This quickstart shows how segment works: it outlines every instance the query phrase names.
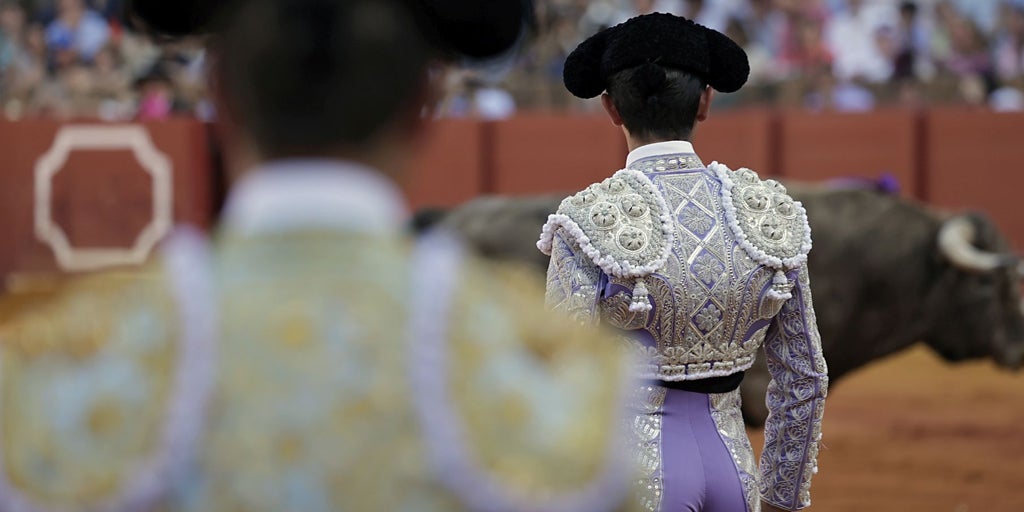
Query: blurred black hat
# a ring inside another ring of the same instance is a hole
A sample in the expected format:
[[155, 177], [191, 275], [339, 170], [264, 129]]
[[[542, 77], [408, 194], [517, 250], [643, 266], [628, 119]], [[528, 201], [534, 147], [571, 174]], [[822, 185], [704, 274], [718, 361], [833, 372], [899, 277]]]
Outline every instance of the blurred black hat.
[[[533, 15], [532, 0], [402, 0], [420, 20], [425, 33], [433, 42], [437, 50], [457, 58], [483, 59], [499, 55], [509, 50], [518, 40], [524, 26], [529, 24]], [[245, 5], [246, 0], [125, 0], [125, 18], [134, 26], [155, 34], [170, 37], [206, 34], [215, 30], [215, 23], [222, 16], [229, 17], [232, 9]], [[346, 0], [321, 0], [342, 2]]]
[[648, 63], [689, 72], [698, 77], [720, 92], [736, 92], [746, 83], [750, 71], [748, 59], [744, 50], [725, 35], [681, 17], [662, 13], [654, 13], [636, 17], [600, 32], [581, 43], [567, 58], [564, 69], [564, 83], [569, 92], [580, 98], [596, 97], [606, 90], [608, 79], [618, 72]]

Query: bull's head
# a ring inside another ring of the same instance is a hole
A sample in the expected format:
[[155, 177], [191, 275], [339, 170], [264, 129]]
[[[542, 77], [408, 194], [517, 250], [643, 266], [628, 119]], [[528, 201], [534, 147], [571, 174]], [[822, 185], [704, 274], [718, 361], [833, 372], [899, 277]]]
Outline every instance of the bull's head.
[[979, 215], [965, 215], [952, 218], [943, 223], [938, 236], [938, 249], [944, 264], [940, 266], [940, 279], [944, 282], [937, 289], [937, 295], [932, 302], [939, 315], [936, 327], [929, 333], [927, 341], [930, 346], [947, 359], [952, 361], [991, 356], [997, 363], [1006, 368], [1019, 369], [1024, 361], [1024, 303], [1021, 298], [1020, 281], [1024, 275], [1024, 261], [1010, 251], [1009, 244], [989, 219]]

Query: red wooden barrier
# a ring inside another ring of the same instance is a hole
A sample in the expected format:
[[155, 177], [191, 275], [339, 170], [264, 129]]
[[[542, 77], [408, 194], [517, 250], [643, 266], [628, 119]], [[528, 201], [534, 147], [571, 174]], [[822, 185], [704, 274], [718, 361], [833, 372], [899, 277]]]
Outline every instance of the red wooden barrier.
[[622, 132], [603, 117], [571, 117], [551, 115], [529, 115], [498, 123], [493, 126], [493, 179], [494, 189], [487, 192], [506, 194], [524, 194], [555, 191], [574, 191], [606, 177], [625, 165], [626, 145]]
[[894, 175], [899, 181], [904, 194], [910, 196], [917, 190], [916, 161], [916, 112], [901, 110], [894, 110], [859, 114], [824, 114], [799, 111], [785, 112], [780, 117], [781, 143], [775, 150], [779, 152], [780, 174], [787, 179], [813, 181], [850, 177], [877, 178], [886, 173]]
[[405, 188], [411, 207], [437, 206], [450, 207], [469, 200], [478, 195], [484, 190], [484, 132], [481, 121], [469, 120], [444, 120], [436, 123], [430, 129], [423, 146], [418, 153], [414, 167]]
[[[978, 209], [991, 214], [1020, 250], [1024, 252], [1024, 218], [1020, 208], [1024, 174], [1015, 171], [1024, 159], [1024, 116], [965, 110], [939, 110], [923, 114], [906, 111], [886, 111], [855, 115], [757, 111], [716, 113], [696, 131], [695, 146], [705, 160], [753, 168], [765, 175], [780, 174], [787, 179], [816, 180], [853, 176], [876, 177], [888, 171], [900, 179], [906, 193], [952, 209]], [[160, 173], [149, 172], [136, 147], [80, 148], [63, 156], [55, 153], [47, 171], [41, 156], [54, 150], [55, 138], [63, 126], [53, 121], [0, 122], [0, 280], [12, 271], [33, 273], [57, 270], [60, 236], [65, 239], [64, 256], [70, 248], [131, 247], [152, 220], [155, 207], [153, 190]], [[627, 152], [621, 131], [602, 116], [580, 117], [534, 114], [499, 122], [448, 120], [438, 122], [425, 140], [406, 185], [411, 206], [452, 206], [483, 193], [518, 194], [573, 191], [603, 178], [622, 166]], [[154, 147], [148, 152], [168, 157], [172, 193], [170, 214], [174, 221], [209, 225], [212, 215], [208, 128], [195, 121], [177, 120], [143, 125], [113, 125], [141, 130]], [[47, 217], [51, 241], [40, 241], [36, 175], [50, 173]], [[114, 137], [124, 147], [124, 133]]]
[[999, 114], [978, 110], [945, 109], [929, 112], [927, 128], [929, 141], [927, 154], [928, 176], [927, 190], [930, 202], [947, 208], [980, 210], [992, 216], [1004, 233], [1010, 236], [1018, 252], [1024, 252], [1024, 158], [1024, 114]]
[[730, 111], [719, 114], [712, 110], [711, 116], [707, 122], [698, 125], [693, 138], [695, 149], [706, 163], [717, 161], [734, 169], [745, 167], [756, 171], [763, 176], [770, 176], [777, 173], [773, 159], [775, 140], [776, 136], [773, 132], [774, 117], [769, 110]]
[[191, 223], [206, 227], [211, 222], [210, 156], [206, 126], [188, 119], [141, 125], [63, 125], [50, 121], [0, 122], [0, 241], [0, 279], [11, 272], [46, 273], [58, 270], [86, 270], [108, 264], [128, 264], [146, 254], [173, 223]]

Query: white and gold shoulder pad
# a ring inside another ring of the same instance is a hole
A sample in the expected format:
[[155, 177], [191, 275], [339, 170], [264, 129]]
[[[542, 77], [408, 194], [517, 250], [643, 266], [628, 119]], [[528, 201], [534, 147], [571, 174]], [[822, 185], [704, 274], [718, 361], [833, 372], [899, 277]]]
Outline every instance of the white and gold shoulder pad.
[[727, 221], [733, 234], [750, 257], [761, 264], [782, 271], [796, 269], [804, 264], [811, 249], [811, 232], [806, 212], [801, 203], [794, 200], [782, 184], [774, 180], [762, 180], [754, 171], [744, 168], [734, 171], [724, 165], [714, 162], [708, 168], [716, 173], [722, 183], [722, 199]]
[[664, 266], [672, 250], [674, 239], [674, 231], [670, 213], [663, 197], [653, 183], [640, 171], [625, 169], [618, 172], [601, 183], [597, 183], [564, 200], [555, 214], [551, 215], [543, 228], [538, 248], [546, 254], [551, 255], [555, 233], [560, 229], [600, 268], [610, 276], [626, 279], [637, 279], [637, 288], [634, 294], [637, 309], [648, 309], [643, 278], [655, 273]]

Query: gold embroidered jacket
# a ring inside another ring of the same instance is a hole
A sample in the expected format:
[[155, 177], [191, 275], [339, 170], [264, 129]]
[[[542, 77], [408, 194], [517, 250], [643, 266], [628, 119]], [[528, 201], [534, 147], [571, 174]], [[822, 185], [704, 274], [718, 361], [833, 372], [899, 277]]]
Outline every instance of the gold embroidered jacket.
[[[351, 229], [335, 216], [282, 229], [279, 211], [258, 231], [242, 220], [227, 227], [211, 250], [197, 234], [174, 237], [160, 258], [141, 270], [84, 277], [41, 295], [0, 300], [0, 511], [88, 510], [123, 511], [445, 511], [468, 510], [611, 510], [628, 480], [628, 465], [615, 458], [622, 379], [629, 370], [614, 342], [579, 329], [542, 308], [543, 287], [520, 272], [488, 266], [462, 255], [442, 236], [416, 249], [402, 234], [401, 224], [380, 229], [371, 218]], [[291, 185], [263, 187], [276, 199]], [[329, 203], [353, 186], [343, 179]], [[314, 197], [325, 187], [318, 178], [307, 194]], [[310, 201], [291, 201], [289, 208], [308, 209]], [[348, 216], [362, 216], [358, 208], [347, 208]], [[288, 184], [301, 172], [289, 169]], [[256, 200], [257, 213], [269, 204]]]

